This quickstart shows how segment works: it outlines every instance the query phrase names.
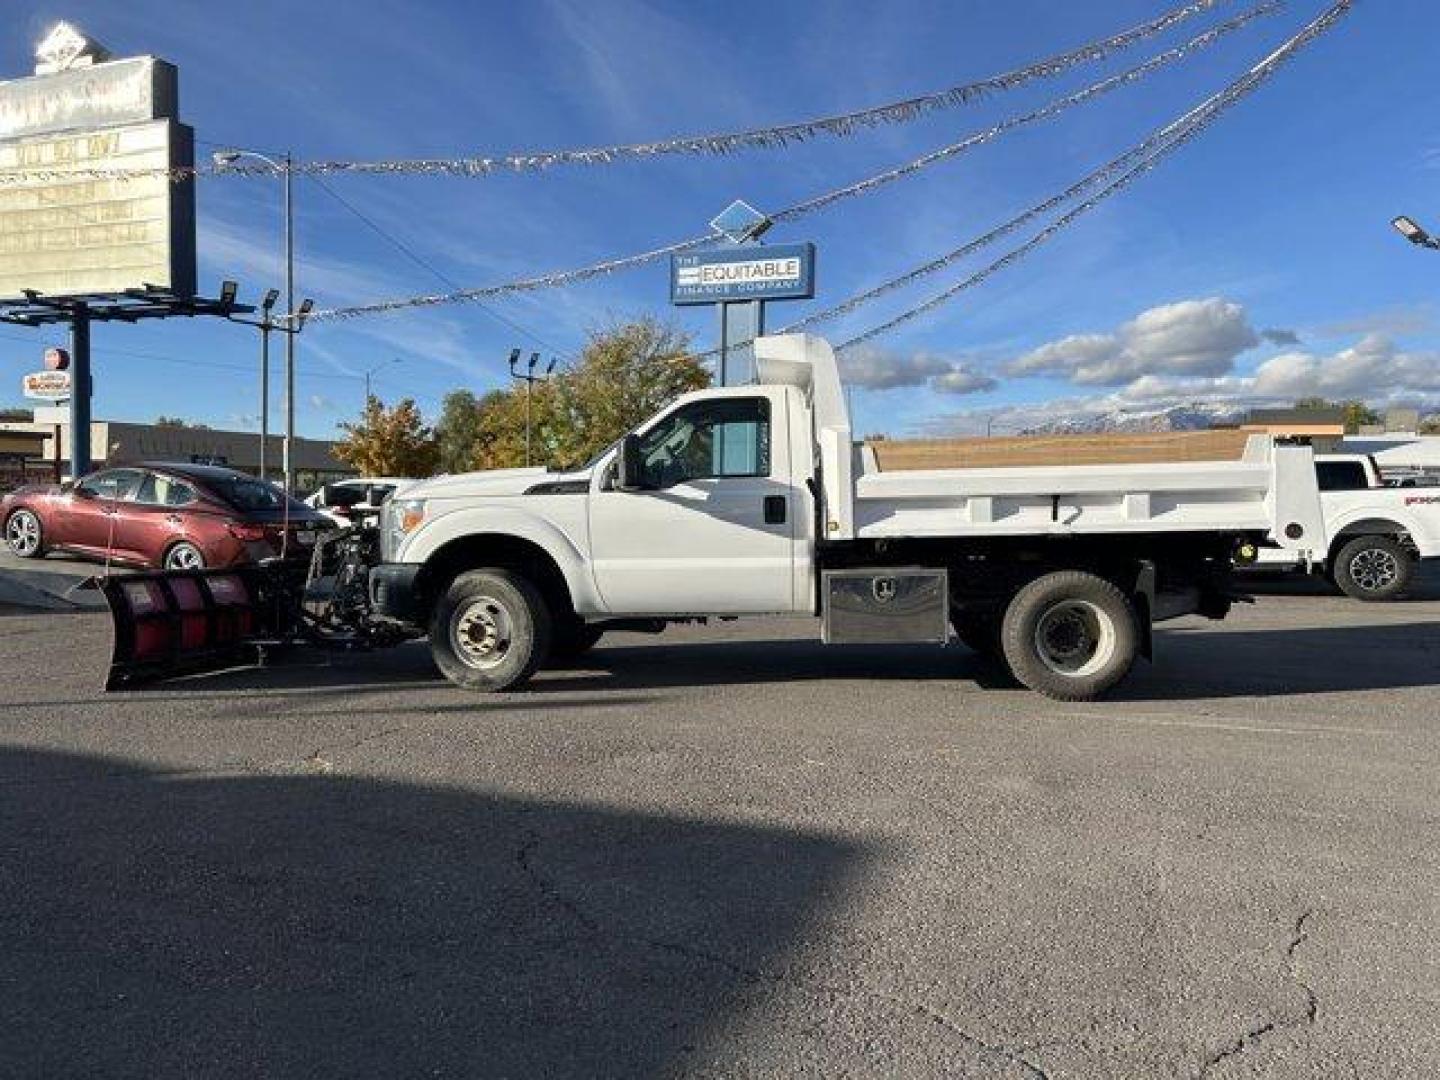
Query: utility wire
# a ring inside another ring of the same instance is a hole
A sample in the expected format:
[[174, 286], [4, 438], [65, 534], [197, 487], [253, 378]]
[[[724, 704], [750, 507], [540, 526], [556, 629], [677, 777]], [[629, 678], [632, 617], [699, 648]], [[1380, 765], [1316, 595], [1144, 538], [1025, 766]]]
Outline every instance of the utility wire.
[[1206, 129], [1228, 109], [1256, 90], [1297, 53], [1334, 27], [1353, 8], [1354, 0], [1339, 0], [1233, 83], [1166, 127], [1159, 135], [1163, 143], [1129, 171], [998, 259], [960, 282], [840, 344], [839, 349], [850, 348], [873, 339], [943, 304], [961, 292], [978, 285], [1000, 270], [1019, 261], [1080, 217], [1125, 188]]
[[[393, 247], [449, 288], [458, 290], [462, 288], [457, 282], [419, 254], [410, 246], [380, 225], [339, 193], [319, 175], [312, 175], [308, 177], [327, 194]], [[533, 341], [552, 353], [560, 354], [564, 351], [492, 307], [477, 299], [476, 304], [485, 313], [500, 323]]]
[[[1118, 88], [1130, 84], [1217, 42], [1224, 36], [1277, 9], [1279, 4], [1267, 2], [1143, 63], [1024, 114], [1012, 118], [897, 167], [820, 194], [771, 214], [772, 221], [793, 221], [845, 199], [865, 194], [971, 150], [1017, 127], [1047, 119]], [[311, 312], [310, 321], [334, 320], [407, 309], [476, 301], [488, 297], [569, 285], [647, 264], [713, 243], [713, 234], [703, 234], [646, 251], [580, 267], [482, 287]]]
[[[288, 171], [310, 175], [349, 172], [386, 174], [427, 173], [474, 177], [501, 171], [531, 172], [559, 165], [602, 165], [630, 159], [651, 159], [662, 155], [689, 154], [720, 155], [746, 149], [782, 148], [823, 135], [845, 137], [869, 128], [913, 121], [936, 111], [960, 107], [994, 92], [1010, 90], [1040, 78], [1054, 78], [1080, 64], [1096, 62], [1212, 9], [1225, 0], [1191, 0], [1137, 26], [1007, 72], [933, 92], [844, 113], [773, 126], [602, 147], [517, 153], [495, 157], [361, 161], [320, 161], [291, 164]], [[53, 179], [81, 175], [98, 179], [118, 176], [165, 175], [181, 180], [204, 175], [267, 176], [283, 170], [272, 166], [226, 166], [214, 168], [138, 170], [31, 171], [0, 176], [0, 183], [13, 183], [26, 177]]]

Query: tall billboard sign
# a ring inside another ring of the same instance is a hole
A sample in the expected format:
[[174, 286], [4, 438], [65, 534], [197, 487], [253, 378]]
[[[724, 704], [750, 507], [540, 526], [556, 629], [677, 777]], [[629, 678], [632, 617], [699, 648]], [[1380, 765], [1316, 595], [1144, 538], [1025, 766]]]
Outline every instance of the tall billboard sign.
[[27, 289], [55, 297], [106, 295], [150, 284], [182, 297], [194, 296], [196, 285], [195, 208], [193, 179], [172, 179], [172, 171], [194, 167], [193, 131], [178, 121], [178, 75], [173, 65], [151, 57], [95, 61], [72, 41], [46, 41], [41, 48], [39, 68], [49, 73], [0, 83], [0, 300], [20, 298]]

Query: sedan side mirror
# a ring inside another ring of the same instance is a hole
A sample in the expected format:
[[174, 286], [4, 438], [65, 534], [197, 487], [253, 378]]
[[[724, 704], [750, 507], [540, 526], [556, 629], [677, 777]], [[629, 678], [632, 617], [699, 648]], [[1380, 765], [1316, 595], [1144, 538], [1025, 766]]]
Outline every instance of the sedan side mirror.
[[69, 493], [75, 498], [83, 500], [92, 500], [96, 497], [94, 492], [76, 483], [69, 489]]
[[616, 489], [622, 491], [638, 491], [644, 489], [640, 439], [638, 435], [632, 433], [624, 436], [620, 443], [617, 464]]

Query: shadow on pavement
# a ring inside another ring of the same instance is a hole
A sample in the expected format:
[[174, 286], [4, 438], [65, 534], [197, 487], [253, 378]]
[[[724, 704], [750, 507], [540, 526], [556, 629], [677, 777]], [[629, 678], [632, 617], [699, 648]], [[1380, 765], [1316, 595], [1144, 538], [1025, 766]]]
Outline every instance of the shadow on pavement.
[[23, 751], [0, 751], [0, 1068], [5, 1076], [649, 1076], [684, 1071], [694, 1052], [767, 995], [754, 989], [784, 967], [824, 905], [835, 903], [871, 856], [851, 840], [798, 832], [350, 778], [225, 776], [154, 772], [114, 760]]

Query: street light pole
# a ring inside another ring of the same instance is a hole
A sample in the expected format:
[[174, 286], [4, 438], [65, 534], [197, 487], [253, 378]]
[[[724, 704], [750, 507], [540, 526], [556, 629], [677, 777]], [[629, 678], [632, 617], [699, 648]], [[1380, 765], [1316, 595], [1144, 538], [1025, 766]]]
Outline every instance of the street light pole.
[[367, 409], [371, 396], [371, 380], [373, 375], [382, 369], [393, 364], [398, 364], [402, 362], [402, 357], [392, 357], [391, 359], [375, 366], [367, 370], [364, 375], [365, 391], [365, 405]]
[[[287, 494], [295, 493], [292, 453], [295, 423], [295, 388], [296, 332], [286, 335], [285, 433], [282, 447], [284, 486]], [[284, 197], [286, 284], [286, 309], [293, 331], [296, 313], [295, 300], [293, 186], [292, 154], [287, 151], [284, 158]]]
[[[295, 305], [293, 171], [293, 156], [288, 150], [280, 162], [258, 151], [241, 148], [216, 151], [212, 158], [216, 165], [222, 168], [233, 165], [244, 156], [264, 162], [283, 176], [284, 253], [285, 260], [287, 330], [285, 388], [285, 432], [282, 445], [282, 466], [286, 493], [294, 493], [292, 451], [294, 434], [295, 404], [295, 323], [298, 314]], [[268, 400], [261, 414], [268, 428]]]
[[532, 426], [531, 397], [533, 384], [548, 379], [553, 373], [557, 360], [552, 359], [543, 374], [536, 374], [536, 367], [540, 358], [540, 353], [532, 353], [525, 372], [516, 369], [522, 352], [519, 348], [513, 348], [510, 354], [509, 366], [512, 379], [523, 381], [526, 387], [525, 398], [525, 463], [527, 467], [531, 464]]

